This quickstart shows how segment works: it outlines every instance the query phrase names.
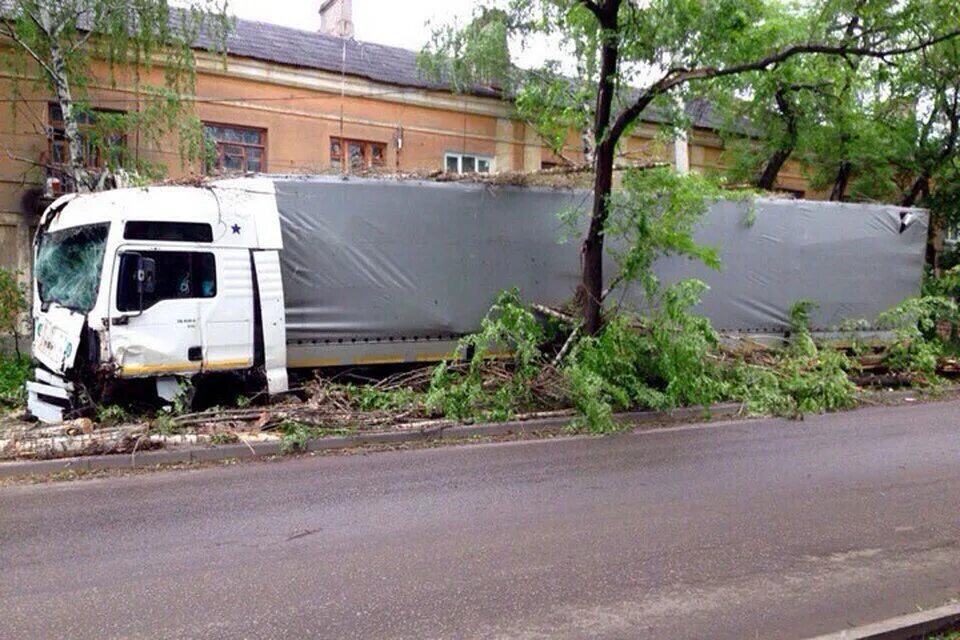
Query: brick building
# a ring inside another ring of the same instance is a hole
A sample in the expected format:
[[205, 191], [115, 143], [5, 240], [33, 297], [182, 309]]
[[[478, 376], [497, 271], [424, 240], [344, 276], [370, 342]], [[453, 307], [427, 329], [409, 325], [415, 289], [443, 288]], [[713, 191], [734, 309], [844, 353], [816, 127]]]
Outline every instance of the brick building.
[[[512, 119], [509, 107], [493, 89], [479, 88], [464, 96], [423, 78], [417, 69], [417, 52], [339, 37], [351, 34], [350, 0], [321, 1], [321, 31], [305, 31], [241, 20], [229, 38], [226, 67], [220, 56], [198, 50], [195, 109], [209, 137], [217, 143], [217, 170], [287, 173], [354, 169], [393, 171], [438, 170], [465, 172], [536, 170], [561, 162], [541, 142], [533, 128]], [[10, 100], [0, 110], [0, 266], [29, 272], [32, 228], [36, 223], [36, 192], [43, 175], [30, 162], [44, 162], [62, 157], [62, 136], [58, 132], [58, 110], [49, 96], [23, 82], [26, 93], [13, 109]], [[702, 170], [721, 166], [721, 145], [706, 105], [697, 105], [689, 112], [694, 125], [687, 138], [673, 143], [657, 142], [658, 122], [643, 122], [624, 146], [622, 162], [670, 161], [685, 169]], [[116, 140], [118, 147], [164, 165], [173, 177], [204, 172], [201, 162], [182, 164], [176, 141], [150, 149], [134, 136]], [[137, 109], [137, 90], [122, 78], [115, 84], [105, 80], [90, 87], [95, 108], [110, 110]], [[782, 188], [803, 192], [805, 183], [796, 166], [788, 166], [781, 176]], [[11, 70], [0, 69], [1, 95], [12, 96]], [[577, 161], [581, 156], [574, 133], [563, 156]], [[90, 165], [104, 160], [90, 156]], [[145, 72], [159, 77], [159, 70]]]

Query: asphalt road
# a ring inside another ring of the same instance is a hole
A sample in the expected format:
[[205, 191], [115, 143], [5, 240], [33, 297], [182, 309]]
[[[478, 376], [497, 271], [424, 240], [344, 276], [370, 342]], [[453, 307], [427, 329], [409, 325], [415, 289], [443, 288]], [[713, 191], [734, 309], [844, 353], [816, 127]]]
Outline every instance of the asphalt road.
[[797, 421], [760, 421], [682, 428], [642, 434], [315, 458], [107, 479], [0, 489], [0, 638], [657, 638], [802, 638], [942, 604], [960, 593], [960, 402], [869, 410]]

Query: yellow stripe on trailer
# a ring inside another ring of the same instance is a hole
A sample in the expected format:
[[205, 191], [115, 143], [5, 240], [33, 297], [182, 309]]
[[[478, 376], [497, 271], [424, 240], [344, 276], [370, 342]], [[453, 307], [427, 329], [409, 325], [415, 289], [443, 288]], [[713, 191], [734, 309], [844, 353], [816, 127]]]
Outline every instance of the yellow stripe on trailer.
[[233, 360], [213, 361], [205, 364], [202, 369], [209, 370], [237, 369], [250, 367], [252, 363], [250, 359], [235, 359]]
[[415, 358], [416, 361], [421, 362], [437, 362], [455, 359], [455, 352], [444, 352], [442, 353], [434, 353], [418, 354]]
[[287, 365], [292, 368], [303, 368], [324, 367], [339, 366], [343, 364], [343, 360], [339, 358], [303, 358], [305, 359], [291, 360]]
[[406, 361], [405, 357], [402, 355], [390, 355], [382, 354], [380, 355], [373, 355], [359, 356], [353, 359], [355, 364], [383, 364], [402, 363]]

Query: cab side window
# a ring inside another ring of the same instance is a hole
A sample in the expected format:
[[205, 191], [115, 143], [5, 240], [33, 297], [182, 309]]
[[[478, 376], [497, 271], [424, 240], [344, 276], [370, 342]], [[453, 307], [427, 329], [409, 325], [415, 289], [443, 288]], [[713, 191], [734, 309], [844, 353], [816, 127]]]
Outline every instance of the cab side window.
[[[161, 251], [144, 251], [122, 253], [120, 260], [117, 306], [119, 311], [135, 311], [148, 308], [163, 300], [211, 298], [216, 296], [216, 263], [213, 253]], [[143, 293], [142, 308], [138, 289], [137, 272], [140, 257], [152, 259], [155, 264], [155, 281], [152, 291]]]

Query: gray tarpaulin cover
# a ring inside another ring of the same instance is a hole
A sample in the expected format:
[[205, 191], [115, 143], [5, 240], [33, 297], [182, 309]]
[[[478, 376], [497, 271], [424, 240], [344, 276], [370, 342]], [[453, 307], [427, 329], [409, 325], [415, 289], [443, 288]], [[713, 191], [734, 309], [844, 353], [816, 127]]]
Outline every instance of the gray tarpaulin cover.
[[[526, 300], [556, 305], [570, 300], [579, 280], [579, 240], [575, 237], [562, 244], [565, 228], [556, 214], [572, 207], [588, 209], [590, 193], [561, 189], [328, 177], [276, 179], [275, 184], [285, 246], [281, 256], [289, 340], [370, 339], [450, 336], [473, 332], [499, 292], [516, 285]], [[670, 258], [659, 261], [656, 272], [667, 281], [696, 276], [710, 285], [699, 311], [709, 316], [718, 330], [779, 331], [786, 328], [789, 308], [797, 299], [810, 298], [821, 305], [814, 318], [817, 328], [829, 329], [847, 318], [875, 318], [879, 312], [918, 292], [924, 257], [926, 214], [918, 209], [784, 200], [758, 200], [750, 216], [748, 203], [719, 202], [713, 206], [697, 232], [699, 242], [719, 248], [724, 269], [715, 272], [689, 260]]]
[[719, 273], [698, 263], [674, 258], [663, 260], [654, 269], [664, 280], [697, 277], [710, 285], [699, 310], [710, 318], [716, 328], [751, 332], [782, 331], [789, 327], [789, 308], [799, 299], [809, 299], [820, 305], [812, 315], [814, 329], [830, 331], [847, 319], [875, 320], [878, 314], [919, 293], [925, 259], [928, 217], [925, 211], [894, 206], [791, 200], [756, 200], [754, 220], [750, 226], [747, 203], [721, 202], [713, 206], [695, 234], [700, 243], [718, 247], [723, 267]]

